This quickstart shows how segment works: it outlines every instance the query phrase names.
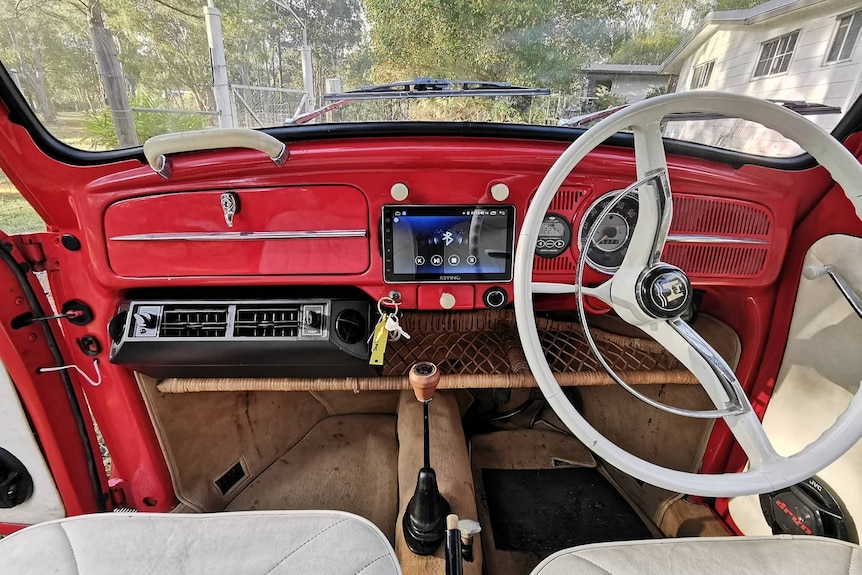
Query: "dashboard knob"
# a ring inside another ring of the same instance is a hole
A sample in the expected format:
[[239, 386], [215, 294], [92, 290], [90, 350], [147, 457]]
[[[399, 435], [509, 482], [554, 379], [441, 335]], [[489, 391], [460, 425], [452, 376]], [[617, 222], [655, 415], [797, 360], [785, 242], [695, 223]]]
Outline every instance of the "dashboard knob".
[[155, 328], [157, 322], [157, 318], [154, 314], [146, 312], [132, 314], [135, 320], [136, 325], [140, 328], [150, 329]]
[[454, 295], [448, 292], [443, 292], [440, 297], [440, 304], [443, 309], [452, 309], [456, 303], [456, 299]]
[[322, 314], [315, 311], [307, 311], [304, 318], [305, 323], [308, 327], [317, 328], [321, 327], [322, 323]]
[[399, 182], [392, 185], [390, 191], [391, 197], [395, 200], [400, 202], [404, 200], [408, 197], [409, 193], [409, 188], [403, 183]]
[[492, 196], [495, 200], [500, 202], [504, 201], [509, 197], [510, 191], [508, 186], [504, 183], [497, 183], [492, 185], [490, 191]]

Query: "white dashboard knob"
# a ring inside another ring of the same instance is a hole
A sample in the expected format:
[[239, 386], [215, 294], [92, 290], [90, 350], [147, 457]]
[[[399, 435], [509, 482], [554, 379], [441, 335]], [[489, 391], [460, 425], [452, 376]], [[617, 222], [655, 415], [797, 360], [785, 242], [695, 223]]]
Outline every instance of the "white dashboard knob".
[[492, 186], [490, 191], [493, 198], [497, 201], [502, 202], [506, 200], [509, 196], [510, 192], [509, 187], [504, 183], [497, 183]]
[[448, 292], [443, 292], [440, 297], [440, 304], [443, 309], [451, 309], [455, 306], [456, 302], [455, 296]]
[[400, 202], [404, 200], [408, 197], [409, 191], [408, 187], [403, 183], [399, 182], [394, 184], [393, 184], [390, 190], [391, 197], [395, 200]]

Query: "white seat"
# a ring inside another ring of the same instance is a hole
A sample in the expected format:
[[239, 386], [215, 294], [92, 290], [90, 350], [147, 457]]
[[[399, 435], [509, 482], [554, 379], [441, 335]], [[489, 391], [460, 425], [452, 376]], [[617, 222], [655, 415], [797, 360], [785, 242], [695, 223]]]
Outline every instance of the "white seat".
[[389, 542], [379, 529], [366, 519], [345, 512], [329, 511], [259, 511], [206, 514], [109, 513], [68, 518], [31, 526], [0, 541], [0, 573], [12, 575], [102, 575], [113, 574], [253, 575], [315, 574], [338, 575], [401, 575], [397, 559]]
[[593, 544], [563, 550], [547, 558], [533, 570], [532, 575], [616, 575], [627, 574], [650, 575], [725, 575], [729, 574], [740, 575], [845, 575], [862, 573], [862, 558], [859, 545], [836, 540], [817, 537], [774, 536], [770, 537], [735, 537], [668, 539]]

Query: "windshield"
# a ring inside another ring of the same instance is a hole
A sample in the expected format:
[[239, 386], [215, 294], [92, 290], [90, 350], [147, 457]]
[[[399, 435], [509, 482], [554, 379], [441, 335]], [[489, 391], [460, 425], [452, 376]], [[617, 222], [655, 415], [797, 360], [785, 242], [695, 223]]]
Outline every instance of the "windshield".
[[[862, 91], [861, 11], [846, 0], [655, 0], [420, 1], [416, 0], [73, 0], [0, 0], [0, 59], [41, 121], [60, 140], [87, 151], [132, 147], [159, 133], [220, 127], [261, 128], [296, 124], [381, 121], [451, 121], [496, 122], [577, 127], [589, 125], [593, 113], [674, 91], [718, 90], [773, 100], [803, 113], [812, 121], [831, 131]], [[695, 116], [671, 119], [663, 126], [666, 137], [770, 157], [796, 156], [801, 150], [776, 133], [739, 119]]]

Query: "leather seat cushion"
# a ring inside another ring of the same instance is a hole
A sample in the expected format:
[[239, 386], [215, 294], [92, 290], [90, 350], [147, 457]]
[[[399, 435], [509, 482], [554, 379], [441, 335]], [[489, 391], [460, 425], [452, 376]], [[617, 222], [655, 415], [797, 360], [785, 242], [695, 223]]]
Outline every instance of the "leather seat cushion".
[[0, 572], [13, 574], [41, 575], [164, 574], [215, 575], [219, 574], [276, 575], [292, 574], [363, 575], [400, 575], [400, 569], [392, 547], [377, 527], [365, 519], [348, 513], [329, 511], [258, 511], [206, 514], [109, 513], [68, 518], [31, 526], [0, 541]]
[[549, 557], [535, 568], [532, 575], [608, 575], [627, 574], [650, 575], [684, 574], [697, 575], [726, 575], [730, 573], [737, 575], [807, 575], [862, 574], [862, 559], [858, 545], [832, 539], [812, 537], [774, 536], [770, 537], [732, 537], [672, 539], [594, 544], [564, 550]]

